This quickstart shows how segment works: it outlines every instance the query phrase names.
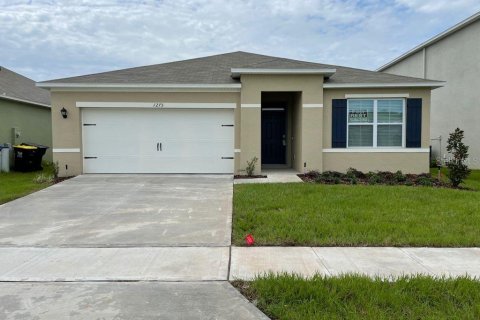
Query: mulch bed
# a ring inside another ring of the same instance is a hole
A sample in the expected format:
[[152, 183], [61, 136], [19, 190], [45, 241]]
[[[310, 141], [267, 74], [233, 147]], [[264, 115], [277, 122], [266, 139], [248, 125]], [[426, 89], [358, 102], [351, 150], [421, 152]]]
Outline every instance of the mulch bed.
[[267, 176], [265, 175], [250, 175], [252, 176], [244, 175], [234, 175], [234, 179], [248, 179], [263, 178], [267, 178]]
[[[400, 171], [394, 172], [386, 172], [382, 171], [378, 172], [372, 172], [364, 173], [354, 169], [349, 169], [347, 173], [343, 173], [332, 171], [328, 171], [321, 173], [317, 171], [313, 171], [298, 175], [304, 182], [326, 184], [344, 184], [353, 185], [357, 184], [366, 185], [395, 185], [418, 186], [425, 186], [449, 188], [454, 188], [448, 183], [440, 180], [429, 174], [404, 174]], [[462, 190], [467, 188], [458, 188]]]

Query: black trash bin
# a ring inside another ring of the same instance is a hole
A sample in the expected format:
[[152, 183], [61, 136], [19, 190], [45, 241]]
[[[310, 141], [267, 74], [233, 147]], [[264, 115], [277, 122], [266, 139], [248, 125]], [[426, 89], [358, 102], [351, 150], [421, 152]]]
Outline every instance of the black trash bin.
[[14, 170], [19, 171], [25, 172], [42, 170], [43, 169], [41, 165], [43, 157], [48, 147], [42, 145], [30, 143], [22, 143], [22, 144], [14, 146]]

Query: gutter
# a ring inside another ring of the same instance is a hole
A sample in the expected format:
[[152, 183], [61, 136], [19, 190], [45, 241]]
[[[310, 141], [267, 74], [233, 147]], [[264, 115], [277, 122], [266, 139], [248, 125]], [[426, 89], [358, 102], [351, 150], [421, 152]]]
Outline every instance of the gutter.
[[327, 89], [330, 88], [397, 88], [416, 87], [423, 88], [421, 87], [428, 88], [437, 88], [445, 86], [446, 82], [414, 82], [410, 83], [406, 82], [407, 83], [323, 83], [323, 87]]
[[13, 97], [5, 95], [0, 95], [0, 99], [3, 99], [15, 101], [29, 104], [43, 107], [47, 108], [51, 108], [51, 106], [50, 105], [41, 103], [23, 99]]
[[46, 82], [35, 83], [37, 87], [43, 88], [55, 91], [148, 91], [173, 91], [196, 92], [208, 91], [213, 92], [217, 91], [222, 92], [239, 92], [241, 88], [241, 83], [235, 84], [130, 84], [108, 83], [68, 83]]

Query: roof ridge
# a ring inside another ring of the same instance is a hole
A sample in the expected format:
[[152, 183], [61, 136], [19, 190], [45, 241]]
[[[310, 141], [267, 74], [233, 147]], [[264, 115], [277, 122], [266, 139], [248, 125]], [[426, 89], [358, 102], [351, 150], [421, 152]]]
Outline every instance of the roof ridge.
[[97, 72], [96, 73], [76, 75], [62, 78], [58, 78], [49, 80], [41, 81], [38, 83], [46, 83], [60, 80], [64, 80], [78, 77], [98, 75], [122, 71], [128, 71], [137, 69], [153, 67], [163, 65], [173, 64], [185, 62], [198, 60], [220, 56], [226, 55], [243, 52], [241, 51], [232, 52], [210, 55], [201, 57], [184, 59], [182, 60], [170, 61], [161, 63], [157, 63], [139, 66], [119, 69], [107, 71]]

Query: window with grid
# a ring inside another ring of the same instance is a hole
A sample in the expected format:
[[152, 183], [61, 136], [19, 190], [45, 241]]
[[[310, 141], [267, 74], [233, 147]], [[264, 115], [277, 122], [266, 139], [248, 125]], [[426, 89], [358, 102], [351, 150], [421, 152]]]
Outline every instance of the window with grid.
[[347, 113], [348, 133], [348, 148], [363, 147], [371, 148], [382, 147], [404, 147], [405, 135], [405, 99], [349, 99], [347, 105], [348, 109]]

